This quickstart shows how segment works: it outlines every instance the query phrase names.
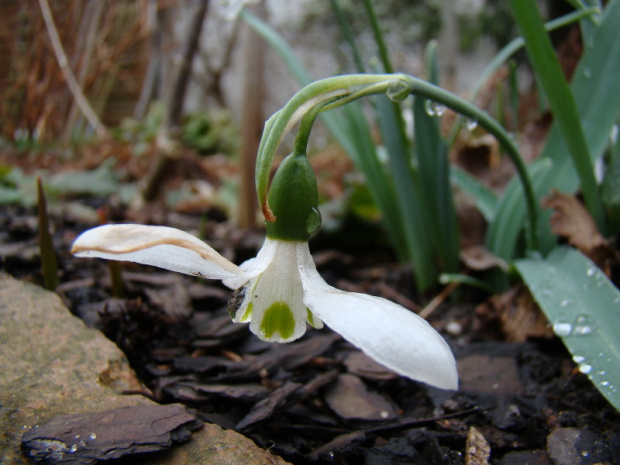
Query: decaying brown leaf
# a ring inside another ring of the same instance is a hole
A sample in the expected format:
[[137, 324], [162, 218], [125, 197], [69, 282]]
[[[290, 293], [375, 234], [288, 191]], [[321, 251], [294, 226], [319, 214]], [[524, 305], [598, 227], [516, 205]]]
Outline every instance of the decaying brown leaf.
[[466, 465], [488, 465], [488, 460], [490, 455], [491, 449], [489, 444], [482, 433], [472, 426], [468, 432], [466, 444]]
[[354, 375], [348, 374], [343, 374], [338, 377], [336, 384], [326, 392], [325, 399], [330, 408], [342, 418], [347, 419], [357, 419], [371, 421], [391, 420], [397, 418], [398, 415], [395, 406], [385, 397], [380, 394], [369, 391], [361, 379]]
[[475, 245], [462, 249], [460, 257], [468, 268], [475, 270], [486, 270], [494, 267], [498, 267], [504, 271], [508, 271], [508, 266], [504, 260], [490, 252], [488, 249], [480, 245]]
[[552, 338], [554, 334], [545, 317], [525, 286], [516, 286], [501, 294], [495, 295], [476, 308], [476, 313], [492, 319], [498, 318], [507, 341], [523, 342], [531, 338]]
[[551, 195], [541, 200], [544, 207], [555, 209], [550, 221], [553, 233], [568, 239], [569, 243], [586, 255], [608, 274], [610, 265], [618, 260], [618, 253], [605, 239], [600, 233], [595, 222], [586, 207], [574, 196], [554, 190]]

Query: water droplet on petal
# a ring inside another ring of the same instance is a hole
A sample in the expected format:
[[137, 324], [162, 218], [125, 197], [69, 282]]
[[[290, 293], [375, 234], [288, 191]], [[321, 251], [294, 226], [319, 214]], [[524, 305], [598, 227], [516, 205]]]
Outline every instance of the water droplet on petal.
[[579, 355], [575, 355], [574, 357], [573, 355], [573, 361], [578, 364], [583, 363], [581, 362], [585, 361], [585, 357]]
[[592, 267], [589, 267], [587, 270], [587, 276], [591, 277], [592, 275], [593, 277], [596, 272], [596, 268]]
[[96, 433], [92, 432], [89, 436], [90, 439], [93, 440], [97, 438], [97, 437]]

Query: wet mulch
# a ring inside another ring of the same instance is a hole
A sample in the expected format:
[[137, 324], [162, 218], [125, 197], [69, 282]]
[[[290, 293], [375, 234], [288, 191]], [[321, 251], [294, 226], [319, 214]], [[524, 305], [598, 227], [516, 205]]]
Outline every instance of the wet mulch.
[[[498, 325], [478, 321], [473, 308], [480, 296], [462, 296], [465, 302], [446, 302], [433, 313], [430, 322], [443, 333], [457, 354], [461, 384], [458, 391], [443, 391], [399, 377], [377, 364], [328, 329], [309, 331], [302, 339], [290, 344], [267, 344], [250, 334], [247, 325], [232, 324], [226, 308], [231, 292], [218, 283], [136, 266], [125, 267], [126, 298], [111, 298], [107, 262], [74, 259], [66, 252], [74, 236], [87, 226], [56, 217], [54, 234], [62, 270], [59, 292], [73, 312], [91, 326], [99, 328], [125, 352], [144, 385], [143, 393], [163, 404], [182, 403], [196, 410], [199, 418], [239, 432], [293, 464], [409, 464], [432, 465], [481, 464], [620, 464], [620, 417], [577, 368], [558, 339], [541, 339], [520, 343], [504, 342]], [[326, 280], [337, 287], [380, 295], [414, 309], [415, 296], [411, 292], [411, 275], [383, 249], [335, 251], [324, 247], [314, 252], [318, 267]], [[36, 244], [36, 221], [34, 211], [5, 207], [0, 210], [0, 253], [3, 269], [22, 279], [40, 282]], [[210, 243], [237, 263], [254, 255], [262, 240], [261, 234], [245, 234], [213, 221], [206, 224]], [[199, 230], [201, 217], [165, 217], [162, 222], [188, 230]]]

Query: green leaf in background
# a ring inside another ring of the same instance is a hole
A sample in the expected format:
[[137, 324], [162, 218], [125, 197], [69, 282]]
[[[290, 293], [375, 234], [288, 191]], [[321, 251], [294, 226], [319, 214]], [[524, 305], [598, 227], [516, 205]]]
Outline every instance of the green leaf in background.
[[[514, 178], [510, 185], [514, 185], [515, 190], [504, 194], [499, 201], [492, 221], [487, 232], [486, 244], [490, 251], [502, 258], [508, 260], [512, 259], [526, 221], [526, 208], [520, 183]], [[548, 193], [548, 189], [544, 183], [545, 175], [551, 172], [553, 165], [551, 161], [546, 159], [541, 159], [527, 166], [537, 199]], [[547, 227], [543, 221], [538, 221], [538, 227], [543, 228]]]
[[577, 250], [566, 247], [558, 247], [545, 259], [522, 259], [515, 262], [516, 267], [551, 324], [555, 333], [562, 339], [582, 373], [586, 374], [597, 388], [617, 410], [620, 410], [620, 292], [598, 267]]
[[57, 173], [49, 178], [48, 187], [55, 192], [61, 194], [76, 194], [98, 196], [107, 196], [116, 193], [120, 188], [117, 174], [112, 169], [114, 162], [110, 160], [103, 163], [97, 168], [91, 171], [69, 171]]
[[457, 187], [473, 198], [477, 208], [487, 221], [490, 222], [496, 214], [498, 199], [497, 195], [481, 181], [464, 170], [456, 166], [451, 166], [451, 180]]
[[413, 111], [414, 117], [415, 149], [418, 165], [421, 200], [427, 212], [427, 216], [417, 221], [426, 221], [430, 230], [429, 243], [434, 246], [436, 255], [442, 262], [442, 269], [447, 272], [456, 272], [459, 268], [459, 233], [450, 180], [450, 167], [446, 148], [440, 134], [438, 118], [428, 115], [426, 109], [428, 101], [421, 98], [415, 98]]
[[541, 85], [549, 102], [554, 119], [563, 137], [579, 177], [582, 192], [588, 209], [601, 230], [604, 230], [605, 219], [587, 143], [580, 120], [574, 97], [567, 83], [557, 56], [543, 22], [535, 0], [511, 0], [511, 6], [517, 22], [525, 41], [525, 46], [530, 60], [534, 68], [537, 79]]
[[425, 291], [435, 284], [438, 277], [438, 271], [433, 248], [434, 240], [430, 223], [429, 208], [423, 201], [423, 195], [418, 177], [411, 164], [411, 148], [406, 138], [400, 107], [385, 96], [378, 96], [377, 101], [377, 123], [380, 129], [383, 142], [388, 153], [388, 161], [394, 181], [396, 196], [396, 200], [399, 210], [399, 216], [402, 220], [408, 257], [412, 264], [415, 274], [418, 290]]
[[[620, 0], [612, 0], [607, 5], [601, 16], [599, 25], [593, 33], [572, 79], [571, 88], [592, 161], [598, 160], [609, 143], [609, 136], [620, 112], [620, 44], [618, 33], [618, 24], [620, 24]], [[525, 223], [526, 211], [521, 188], [517, 179], [513, 179], [505, 191], [498, 206], [498, 213], [490, 226], [487, 236], [487, 245], [492, 252], [505, 259], [512, 259], [516, 256], [519, 233]], [[548, 195], [552, 187], [566, 193], [575, 192], [579, 185], [579, 180], [571, 160], [567, 155], [567, 148], [557, 124], [553, 124], [540, 159], [547, 159], [553, 166], [536, 181], [540, 195]], [[538, 233], [542, 251], [546, 253], [554, 246], [555, 238], [547, 226], [551, 212], [543, 213], [540, 218], [540, 225], [545, 228]], [[513, 231], [516, 227], [518, 232], [505, 236], [506, 231]], [[512, 206], [508, 211], [506, 205]]]
[[604, 206], [610, 222], [610, 229], [613, 235], [620, 232], [620, 135], [616, 134], [616, 140], [613, 146], [610, 154], [610, 158], [601, 187], [601, 194]]

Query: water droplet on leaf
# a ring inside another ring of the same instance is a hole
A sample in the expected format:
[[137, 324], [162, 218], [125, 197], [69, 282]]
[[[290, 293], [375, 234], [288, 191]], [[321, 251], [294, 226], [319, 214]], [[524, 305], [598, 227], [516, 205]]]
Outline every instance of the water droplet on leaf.
[[403, 79], [398, 79], [391, 82], [386, 93], [389, 99], [395, 102], [401, 102], [405, 100], [410, 94], [410, 87]]
[[560, 337], [565, 337], [570, 335], [572, 330], [572, 325], [566, 321], [558, 320], [553, 326], [553, 330], [556, 335]]
[[465, 121], [465, 127], [468, 129], [466, 130], [473, 131], [478, 125], [478, 124], [476, 120], [467, 118]]
[[572, 334], [577, 336], [586, 335], [590, 334], [596, 331], [596, 323], [595, 318], [591, 316], [586, 314], [582, 314], [577, 316], [573, 325], [573, 329]]

